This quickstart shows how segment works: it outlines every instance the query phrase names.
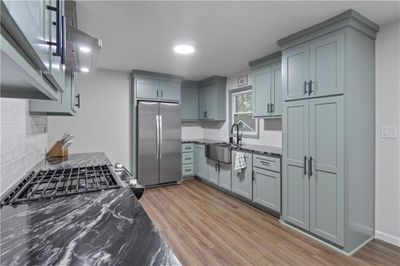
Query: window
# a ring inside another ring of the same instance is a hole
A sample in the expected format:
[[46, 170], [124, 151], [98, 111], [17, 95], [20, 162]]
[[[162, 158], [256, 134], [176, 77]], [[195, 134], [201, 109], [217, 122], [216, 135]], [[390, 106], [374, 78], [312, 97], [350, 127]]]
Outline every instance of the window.
[[237, 123], [244, 138], [259, 138], [258, 120], [253, 118], [253, 102], [252, 98], [253, 96], [251, 87], [247, 87], [236, 90], [230, 91], [230, 127], [233, 123]]

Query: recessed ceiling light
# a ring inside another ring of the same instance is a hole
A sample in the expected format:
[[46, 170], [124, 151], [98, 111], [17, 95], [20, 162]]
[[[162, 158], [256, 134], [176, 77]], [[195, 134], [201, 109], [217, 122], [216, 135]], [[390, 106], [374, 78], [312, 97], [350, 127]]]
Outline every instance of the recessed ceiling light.
[[81, 72], [89, 72], [89, 69], [86, 67], [82, 67], [80, 68]]
[[80, 49], [80, 51], [86, 53], [88, 53], [92, 50], [90, 48], [85, 46], [81, 46]]
[[189, 45], [178, 45], [174, 47], [174, 51], [179, 54], [190, 54], [194, 53], [195, 49], [193, 46]]

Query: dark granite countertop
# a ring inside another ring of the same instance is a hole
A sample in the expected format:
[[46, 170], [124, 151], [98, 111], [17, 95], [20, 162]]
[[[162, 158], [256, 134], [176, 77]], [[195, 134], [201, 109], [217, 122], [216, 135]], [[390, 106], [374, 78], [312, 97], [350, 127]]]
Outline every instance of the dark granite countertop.
[[[180, 265], [179, 261], [154, 226], [152, 222], [130, 188], [128, 187], [43, 200], [9, 206], [3, 206], [0, 210], [1, 218], [1, 263], [5, 265]], [[71, 167], [95, 164], [111, 164], [104, 153], [71, 154], [66, 161], [51, 161], [45, 160], [37, 165], [34, 169], [42, 169], [64, 167]]]
[[[249, 152], [262, 154], [269, 155], [276, 155], [281, 156], [282, 154], [282, 149], [278, 147], [269, 146], [257, 145], [248, 144], [244, 144], [239, 147], [233, 148], [236, 150], [248, 151]], [[187, 140], [182, 140], [182, 143], [189, 143], [204, 144], [208, 144], [221, 143], [225, 141], [206, 139], [189, 139]]]

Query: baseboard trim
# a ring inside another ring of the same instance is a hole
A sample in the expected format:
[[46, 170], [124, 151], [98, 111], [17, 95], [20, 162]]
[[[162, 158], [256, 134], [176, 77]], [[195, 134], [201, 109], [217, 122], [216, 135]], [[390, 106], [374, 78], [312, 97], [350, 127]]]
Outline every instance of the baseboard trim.
[[400, 237], [396, 237], [382, 232], [380, 231], [375, 231], [375, 239], [378, 239], [396, 246], [400, 247]]
[[318, 238], [299, 229], [289, 224], [282, 220], [279, 220], [281, 224], [282, 224], [286, 226], [311, 238], [328, 247], [338, 252], [347, 256], [351, 256], [364, 246], [370, 241], [374, 239], [374, 236], [371, 237], [354, 249], [350, 252], [347, 252], [337, 247]]

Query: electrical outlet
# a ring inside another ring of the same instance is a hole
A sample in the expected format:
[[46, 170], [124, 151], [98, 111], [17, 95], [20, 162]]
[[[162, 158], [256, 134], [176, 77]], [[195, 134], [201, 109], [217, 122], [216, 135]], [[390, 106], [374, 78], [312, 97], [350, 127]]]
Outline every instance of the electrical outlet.
[[398, 137], [398, 133], [397, 126], [382, 126], [381, 129], [381, 138], [397, 139]]

